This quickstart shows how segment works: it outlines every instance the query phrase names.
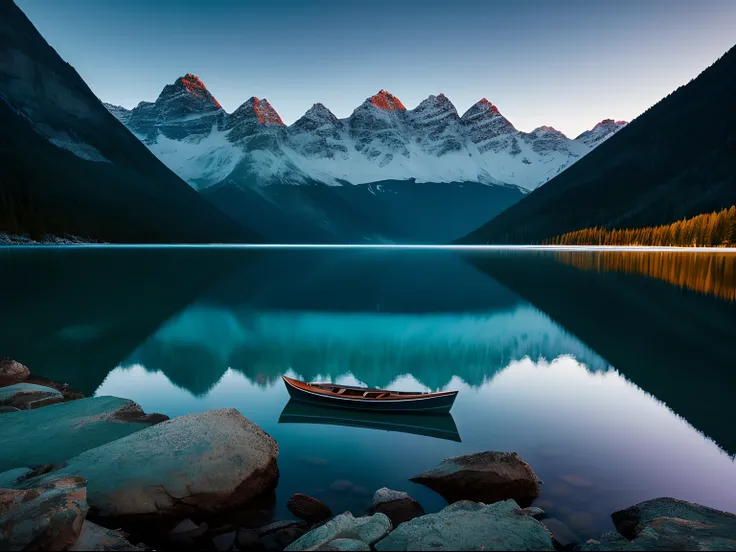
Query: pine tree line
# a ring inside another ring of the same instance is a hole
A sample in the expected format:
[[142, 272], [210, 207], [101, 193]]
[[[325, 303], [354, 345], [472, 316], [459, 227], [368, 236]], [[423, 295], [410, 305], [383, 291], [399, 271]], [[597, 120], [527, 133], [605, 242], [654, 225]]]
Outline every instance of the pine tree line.
[[718, 212], [703, 214], [666, 225], [629, 229], [609, 229], [602, 227], [595, 227], [571, 232], [543, 241], [544, 245], [602, 245], [625, 246], [674, 246], [697, 247], [736, 247], [736, 205]]

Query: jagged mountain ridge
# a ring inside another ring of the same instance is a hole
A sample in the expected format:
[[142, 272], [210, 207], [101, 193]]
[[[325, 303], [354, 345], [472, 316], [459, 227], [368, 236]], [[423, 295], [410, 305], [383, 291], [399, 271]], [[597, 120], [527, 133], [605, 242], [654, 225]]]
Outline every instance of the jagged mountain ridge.
[[258, 184], [363, 184], [386, 180], [415, 180], [419, 182], [470, 182], [513, 185], [531, 191], [569, 166], [626, 124], [605, 119], [593, 129], [573, 140], [553, 128], [544, 126], [528, 133], [517, 130], [490, 101], [482, 99], [461, 116], [448, 98], [442, 94], [430, 96], [413, 109], [407, 109], [398, 98], [384, 90], [367, 99], [347, 118], [339, 119], [324, 105], [316, 104], [292, 125], [286, 126], [268, 100], [252, 97], [229, 115], [195, 75], [188, 74], [165, 87], [156, 102], [142, 102], [131, 110], [106, 104], [109, 110], [130, 129], [170, 168], [197, 189], [204, 189], [224, 182]]

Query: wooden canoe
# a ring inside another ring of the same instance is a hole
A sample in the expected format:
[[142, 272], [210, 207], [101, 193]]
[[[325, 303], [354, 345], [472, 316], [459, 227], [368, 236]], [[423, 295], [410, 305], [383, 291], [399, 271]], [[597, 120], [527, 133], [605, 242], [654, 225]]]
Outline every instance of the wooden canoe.
[[433, 413], [450, 412], [458, 391], [416, 393], [347, 386], [329, 383], [307, 383], [281, 375], [290, 395], [293, 399], [318, 405], [360, 410], [387, 412], [424, 412]]

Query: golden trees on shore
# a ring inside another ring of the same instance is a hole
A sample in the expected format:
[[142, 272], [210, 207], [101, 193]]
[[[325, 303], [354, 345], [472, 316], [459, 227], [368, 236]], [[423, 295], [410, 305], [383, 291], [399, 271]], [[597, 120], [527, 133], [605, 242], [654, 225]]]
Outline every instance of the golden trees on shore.
[[703, 214], [666, 225], [628, 229], [610, 229], [598, 227], [583, 229], [567, 233], [544, 241], [544, 245], [607, 245], [630, 246], [667, 246], [710, 247], [715, 246], [736, 247], [736, 205], [718, 212]]

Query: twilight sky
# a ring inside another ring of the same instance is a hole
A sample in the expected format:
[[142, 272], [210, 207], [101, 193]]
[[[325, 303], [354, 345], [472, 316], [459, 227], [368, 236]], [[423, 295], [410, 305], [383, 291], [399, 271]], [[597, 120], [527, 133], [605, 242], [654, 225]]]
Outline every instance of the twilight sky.
[[57, 0], [14, 0], [48, 41], [67, 62], [71, 63], [101, 100], [131, 108], [142, 100], [154, 101], [164, 86], [187, 72], [197, 74], [229, 113], [251, 96], [267, 98], [288, 125], [295, 121], [315, 102], [322, 102], [339, 117], [347, 117], [362, 101], [384, 87], [411, 109], [430, 94], [446, 93], [461, 114], [481, 97], [487, 97], [519, 129], [528, 131], [546, 123], [573, 137], [605, 118], [630, 120], [699, 73], [736, 43], [736, 0], [326, 0]]

